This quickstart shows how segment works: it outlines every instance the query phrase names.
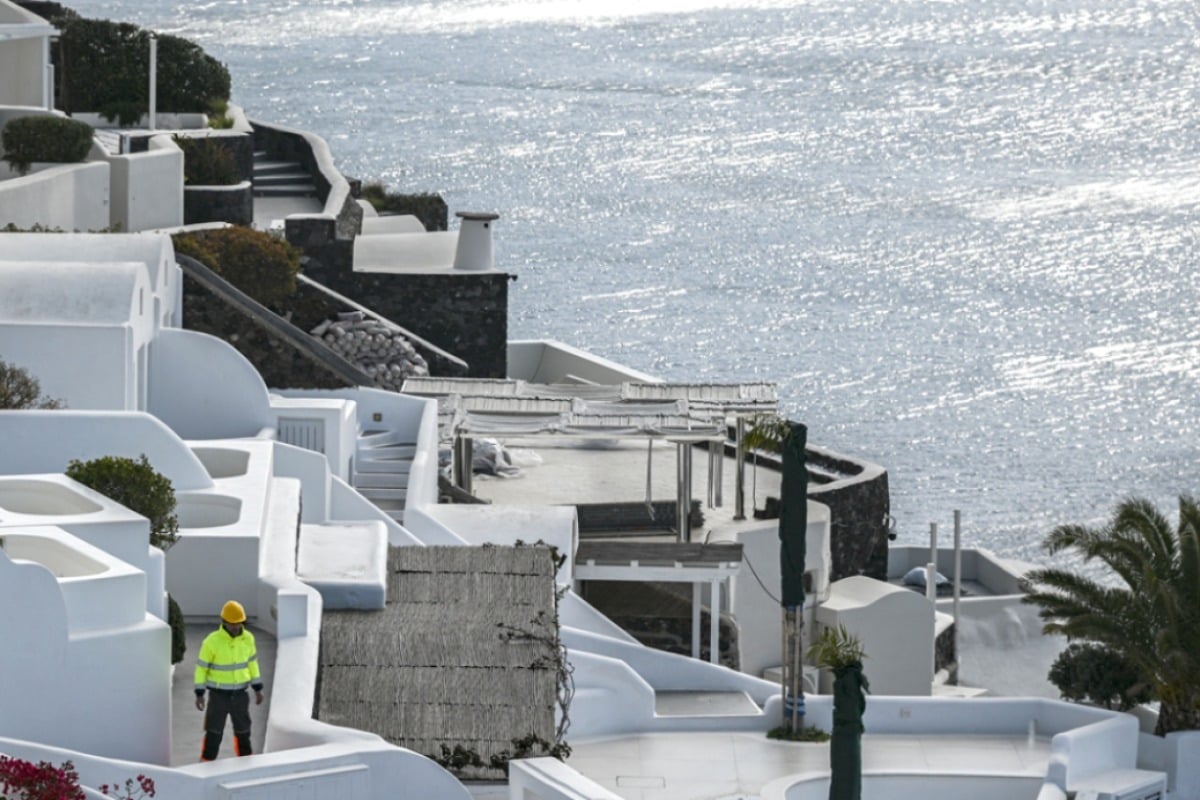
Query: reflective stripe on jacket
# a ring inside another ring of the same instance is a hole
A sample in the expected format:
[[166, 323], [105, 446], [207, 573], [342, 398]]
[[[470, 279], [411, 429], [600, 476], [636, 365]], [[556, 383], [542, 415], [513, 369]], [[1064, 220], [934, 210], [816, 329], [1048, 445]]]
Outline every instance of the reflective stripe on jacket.
[[201, 646], [195, 670], [194, 684], [196, 692], [202, 692], [206, 689], [239, 690], [252, 685], [257, 688], [261, 686], [261, 681], [254, 637], [244, 626], [239, 636], [231, 636], [222, 626], [205, 638]]

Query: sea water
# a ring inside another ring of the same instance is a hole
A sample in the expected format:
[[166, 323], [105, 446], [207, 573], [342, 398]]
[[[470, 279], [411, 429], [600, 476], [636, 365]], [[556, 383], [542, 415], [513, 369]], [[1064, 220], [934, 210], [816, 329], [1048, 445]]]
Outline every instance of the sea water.
[[963, 510], [966, 543], [1037, 561], [1041, 539], [1056, 523], [1100, 521], [1125, 495], [1145, 495], [1170, 509], [1179, 493], [1198, 491], [1197, 390], [1200, 368], [1196, 239], [1200, 201], [1200, 19], [1193, 0], [600, 0], [199, 0], [79, 0], [81, 13], [130, 21], [194, 39], [231, 68], [235, 100], [257, 118], [311, 130], [327, 140], [343, 173], [406, 191], [441, 192], [453, 210], [498, 211], [496, 263], [517, 277], [510, 296], [510, 336], [556, 338], [671, 380], [777, 380], [786, 412], [809, 425], [810, 441], [881, 463], [888, 470], [899, 540], [923, 541], [931, 521], [948, 531], [952, 509]]

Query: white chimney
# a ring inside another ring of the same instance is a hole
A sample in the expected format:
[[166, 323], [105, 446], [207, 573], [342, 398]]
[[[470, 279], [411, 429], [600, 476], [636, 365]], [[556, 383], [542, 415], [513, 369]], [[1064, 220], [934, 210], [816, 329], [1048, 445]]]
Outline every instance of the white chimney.
[[455, 270], [470, 271], [493, 271], [492, 222], [499, 218], [499, 214], [486, 212], [466, 212], [460, 211], [455, 214], [461, 221], [453, 266]]

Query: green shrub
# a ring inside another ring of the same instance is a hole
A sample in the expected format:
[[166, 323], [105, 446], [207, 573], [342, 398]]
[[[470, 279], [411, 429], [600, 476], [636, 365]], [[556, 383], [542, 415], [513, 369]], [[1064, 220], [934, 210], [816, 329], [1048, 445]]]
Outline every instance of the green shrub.
[[841, 624], [835, 628], [829, 627], [824, 628], [819, 638], [811, 644], [807, 654], [810, 661], [818, 666], [832, 670], [841, 669], [863, 661], [866, 657], [861, 641]]
[[62, 407], [62, 402], [41, 394], [39, 382], [24, 369], [0, 360], [0, 409], [12, 410], [31, 409], [56, 409]]
[[[61, 101], [67, 111], [96, 111], [123, 125], [132, 124], [148, 111], [149, 55], [149, 32], [133, 24], [91, 19], [63, 17], [55, 21], [61, 26], [59, 43], [64, 89]], [[157, 34], [157, 110], [163, 112], [204, 112], [213, 99], [229, 99], [230, 77], [227, 68], [189, 40], [167, 34]]]
[[300, 252], [279, 237], [244, 227], [231, 227], [172, 236], [176, 252], [197, 259], [262, 304], [269, 306], [278, 306], [289, 301], [296, 290], [296, 275], [299, 270]]
[[83, 122], [59, 116], [27, 116], [12, 119], [5, 125], [1, 135], [5, 161], [23, 175], [27, 172], [33, 162], [75, 163], [85, 161], [93, 141], [93, 129]]
[[184, 153], [185, 184], [192, 186], [214, 186], [233, 185], [241, 182], [233, 152], [213, 137], [187, 137], [175, 136], [174, 141]]
[[211, 129], [229, 129], [233, 127], [234, 122], [233, 118], [228, 115], [228, 101], [224, 99], [214, 99], [209, 102], [208, 119], [208, 124]]
[[1053, 661], [1048, 678], [1059, 690], [1063, 698], [1076, 702], [1086, 702], [1106, 708], [1125, 711], [1153, 699], [1148, 683], [1135, 666], [1120, 654], [1104, 646], [1092, 643], [1072, 643]]
[[428, 231], [443, 231], [447, 229], [447, 205], [441, 196], [429, 193], [405, 194], [390, 191], [381, 183], [376, 182], [363, 185], [360, 196], [369, 202], [379, 212], [385, 214], [403, 214], [416, 216]]
[[181, 609], [176, 601], [168, 593], [168, 623], [171, 629], [171, 663], [176, 664], [182, 661], [186, 651], [186, 630], [185, 621]]
[[150, 544], [165, 551], [178, 540], [178, 520], [175, 514], [176, 496], [170, 480], [153, 469], [144, 453], [139, 460], [116, 456], [102, 457], [85, 462], [71, 460], [66, 471], [68, 477], [99, 492], [129, 509], [149, 519], [151, 525]]

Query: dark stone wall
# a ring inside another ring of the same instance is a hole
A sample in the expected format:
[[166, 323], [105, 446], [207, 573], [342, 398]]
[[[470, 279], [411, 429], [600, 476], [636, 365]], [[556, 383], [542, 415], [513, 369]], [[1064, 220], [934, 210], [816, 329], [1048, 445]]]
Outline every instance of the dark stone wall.
[[829, 506], [831, 513], [831, 531], [832, 581], [859, 574], [880, 580], [887, 579], [888, 527], [890, 504], [887, 472], [881, 471], [876, 477], [853, 481], [841, 481], [826, 488], [811, 488], [808, 498]]
[[957, 672], [958, 668], [954, 637], [956, 627], [952, 624], [936, 637], [934, 650], [935, 658], [934, 671], [945, 669], [950, 673], [949, 683], [957, 684]]
[[330, 389], [346, 387], [352, 385], [319, 361], [298, 350], [252, 317], [229, 305], [195, 281], [185, 275], [183, 297], [183, 327], [215, 336], [228, 342], [247, 358], [261, 374], [268, 387], [275, 388], [302, 388]]
[[302, 265], [304, 275], [366, 306], [468, 363], [470, 377], [502, 378], [507, 376], [507, 320], [509, 275], [505, 273], [466, 273], [408, 274], [356, 273], [352, 271], [353, 242], [337, 241], [306, 249]]
[[245, 181], [233, 187], [206, 187], [184, 186], [184, 224], [194, 224], [208, 222], [227, 222], [240, 225], [250, 225], [253, 220], [253, 196], [251, 183]]
[[[808, 499], [827, 505], [831, 510], [831, 552], [832, 562], [831, 581], [855, 575], [863, 575], [880, 580], [887, 580], [887, 574], [890, 510], [890, 500], [887, 472], [877, 465], [810, 444], [805, 450], [809, 481]], [[781, 471], [782, 465], [777, 455], [760, 452], [757, 457], [758, 466]], [[767, 506], [775, 505], [773, 517], [778, 518], [778, 498], [767, 498]], [[733, 455], [735, 451], [733, 445], [727, 445], [726, 454]], [[755, 514], [759, 518], [771, 518], [771, 515]]]
[[[672, 501], [657, 501], [652, 503], [653, 516], [648, 512], [645, 502], [577, 504], [576, 508], [580, 534], [597, 533], [646, 531], [672, 531], [677, 529], [676, 519], [677, 513], [676, 503]], [[693, 500], [690, 509], [690, 519], [693, 531], [699, 531], [703, 526], [704, 518], [699, 500]]]

